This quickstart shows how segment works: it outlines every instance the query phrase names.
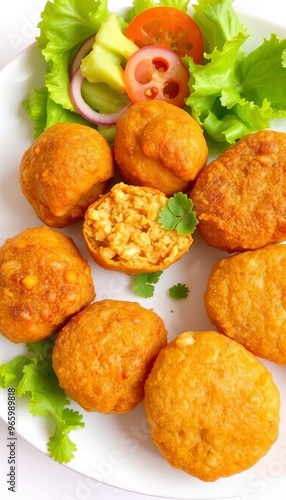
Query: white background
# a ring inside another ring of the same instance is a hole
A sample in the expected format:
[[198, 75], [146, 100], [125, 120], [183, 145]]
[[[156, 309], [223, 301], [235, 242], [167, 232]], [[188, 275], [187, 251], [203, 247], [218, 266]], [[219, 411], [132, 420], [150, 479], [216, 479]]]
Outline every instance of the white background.
[[[109, 500], [113, 499], [124, 500], [140, 500], [152, 498], [135, 493], [115, 489], [88, 479], [56, 463], [45, 456], [19, 436], [17, 440], [17, 492], [13, 493], [7, 491], [7, 449], [6, 445], [7, 439], [7, 425], [0, 420], [0, 500], [14, 500]], [[40, 18], [40, 13], [44, 8], [45, 0], [1, 0], [0, 7], [1, 11], [0, 18], [0, 69], [9, 62], [12, 58], [29, 45], [34, 42], [35, 37], [38, 33], [37, 24]], [[234, 6], [241, 11], [257, 15], [286, 26], [285, 5], [284, 0], [234, 0]], [[277, 491], [270, 482], [267, 491], [255, 495], [245, 496], [243, 500], [268, 500], [272, 497], [278, 500], [284, 500], [286, 496], [286, 491]], [[238, 497], [233, 496], [233, 500], [242, 500], [242, 496]]]

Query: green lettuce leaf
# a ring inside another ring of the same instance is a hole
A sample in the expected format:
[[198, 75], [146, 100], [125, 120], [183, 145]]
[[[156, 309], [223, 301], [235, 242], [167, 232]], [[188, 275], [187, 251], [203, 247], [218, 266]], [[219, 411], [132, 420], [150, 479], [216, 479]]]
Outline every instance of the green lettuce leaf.
[[210, 53], [216, 48], [222, 51], [225, 42], [235, 37], [240, 33], [246, 36], [248, 36], [247, 28], [241, 23], [237, 14], [232, 7], [233, 0], [199, 0], [198, 3], [193, 5], [194, 11], [193, 19], [198, 23], [203, 35], [205, 52]]
[[49, 438], [48, 445], [48, 449], [50, 457], [61, 463], [65, 463], [69, 461], [69, 457], [74, 457], [74, 453], [77, 449], [76, 445], [71, 440], [68, 434], [79, 427], [83, 427], [82, 416], [77, 412], [71, 409], [65, 408], [62, 413], [61, 418], [57, 419], [57, 423], [54, 435]]
[[[186, 57], [184, 59], [189, 66], [191, 93], [186, 103], [193, 108], [193, 112], [196, 119], [202, 124], [205, 116], [212, 107], [217, 97], [220, 97], [223, 91], [227, 89], [230, 90], [236, 89], [240, 82], [236, 69], [236, 63], [239, 51], [246, 38], [243, 34], [240, 33], [230, 41], [226, 41], [221, 52], [215, 48], [211, 54], [205, 54], [205, 57], [208, 62], [203, 65], [199, 65], [195, 64], [192, 58]], [[239, 92], [235, 92], [235, 99], [239, 96]]]
[[132, 8], [128, 10], [127, 15], [126, 13], [125, 19], [128, 23], [137, 15], [143, 11], [150, 8], [160, 6], [174, 7], [185, 12], [187, 12], [189, 4], [190, 4], [190, 0], [161, 0], [157, 1], [153, 0], [134, 0], [133, 3]]
[[67, 463], [71, 461], [76, 450], [76, 446], [67, 435], [73, 430], [84, 427], [82, 416], [79, 412], [67, 407], [70, 403], [64, 391], [59, 385], [56, 375], [53, 370], [52, 365], [52, 352], [54, 344], [54, 336], [39, 342], [27, 344], [29, 353], [25, 356], [18, 356], [6, 363], [0, 365], [0, 387], [4, 388], [11, 387], [15, 387], [17, 397], [21, 397], [26, 394], [29, 398], [29, 403], [30, 413], [34, 416], [48, 417], [52, 419], [54, 424], [54, 432], [48, 441], [47, 446], [51, 457], [61, 463]]
[[205, 52], [203, 64], [197, 66], [191, 58], [185, 57], [184, 60], [190, 72], [190, 95], [186, 101], [186, 108], [204, 129], [210, 138], [217, 142], [226, 142], [231, 144], [247, 134], [256, 132], [261, 129], [270, 128], [271, 119], [285, 117], [286, 103], [286, 39], [280, 41], [275, 34], [246, 56], [243, 46], [248, 37], [247, 31], [239, 21], [237, 16], [232, 7], [232, 0], [199, 0], [195, 8], [195, 20], [203, 30], [206, 46], [211, 52]]
[[34, 122], [34, 138], [36, 138], [45, 130], [47, 121], [47, 106], [48, 92], [46, 87], [38, 89], [32, 87], [27, 98], [23, 101], [23, 105], [27, 112], [28, 118]]
[[10, 361], [0, 366], [0, 387], [4, 388], [12, 386], [17, 386], [20, 382], [23, 376], [23, 369], [29, 362], [26, 356], [18, 356]]
[[235, 105], [230, 111], [222, 107], [219, 100], [218, 100], [216, 108], [216, 114], [210, 110], [204, 121], [203, 126], [208, 135], [216, 142], [225, 142], [232, 144], [236, 142], [238, 138], [243, 137], [249, 133], [253, 133], [262, 129], [269, 128], [272, 117], [272, 110], [269, 102], [265, 100], [262, 107], [260, 107], [242, 98]]
[[56, 123], [63, 122], [79, 123], [91, 127], [95, 128], [97, 127], [84, 119], [80, 114], [64, 109], [61, 105], [54, 102], [49, 96], [48, 89], [45, 87], [38, 89], [33, 87], [30, 91], [28, 98], [22, 102], [27, 112], [28, 116], [34, 123], [34, 137], [35, 139], [45, 130]]
[[48, 1], [41, 15], [42, 19], [38, 25], [40, 32], [37, 42], [48, 64], [48, 71], [46, 75], [45, 84], [49, 92], [50, 96], [57, 104], [61, 104], [66, 109], [74, 111], [74, 107], [70, 97], [69, 88], [69, 66], [75, 54], [79, 47], [85, 40], [98, 31], [100, 25], [108, 13], [107, 0], [54, 0], [54, 2]]
[[273, 33], [268, 41], [266, 38], [261, 45], [253, 51], [242, 61], [240, 69], [241, 73], [241, 83], [239, 89], [244, 97], [250, 101], [254, 101], [260, 106], [266, 97], [270, 102], [274, 113], [286, 110], [286, 39], [281, 40]]

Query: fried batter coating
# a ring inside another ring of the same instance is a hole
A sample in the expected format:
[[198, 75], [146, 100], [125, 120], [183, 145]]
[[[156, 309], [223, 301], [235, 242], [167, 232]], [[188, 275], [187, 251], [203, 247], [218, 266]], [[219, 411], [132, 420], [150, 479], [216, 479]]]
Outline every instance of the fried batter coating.
[[34, 209], [40, 220], [52, 227], [64, 227], [82, 218], [88, 206], [92, 203], [105, 191], [109, 181], [115, 173], [111, 149], [107, 142], [96, 130], [84, 125], [63, 122], [54, 125], [41, 134], [37, 140], [27, 149], [22, 158], [20, 166], [20, 183], [23, 193]]
[[158, 223], [158, 212], [168, 201], [167, 197], [161, 192], [152, 188], [127, 185], [123, 183], [118, 183], [110, 191], [89, 207], [86, 213], [83, 229], [83, 234], [89, 251], [96, 262], [103, 268], [133, 274], [163, 270], [182, 257], [188, 250], [193, 241], [191, 234], [181, 235], [174, 230], [166, 230]]
[[266, 454], [278, 437], [280, 414], [280, 396], [271, 374], [258, 359], [241, 345], [223, 335], [213, 331], [187, 332], [181, 334], [159, 353], [145, 385], [145, 394], [144, 405], [150, 425], [152, 439], [162, 454], [170, 464], [204, 481], [211, 481], [238, 473], [251, 467]]
[[44, 226], [42, 227], [30, 228], [7, 240], [0, 250], [0, 333], [14, 343], [27, 342], [36, 342], [54, 333], [73, 315], [95, 298], [95, 292], [89, 265], [83, 258], [72, 240], [68, 237], [53, 229]]
[[57, 337], [53, 353], [53, 366], [61, 386], [69, 396], [87, 411], [95, 411], [105, 413], [123, 413], [131, 411], [143, 398], [145, 381], [160, 350], [167, 344], [167, 333], [163, 320], [153, 311], [144, 308], [135, 302], [107, 300], [92, 303], [70, 320]]
[[119, 171], [126, 182], [131, 184], [156, 188], [160, 190], [169, 196], [176, 192], [186, 190], [192, 180], [196, 177], [207, 161], [208, 151], [207, 145], [201, 128], [197, 123], [188, 113], [174, 105], [161, 101], [143, 101], [135, 104], [121, 116], [116, 125], [116, 133], [114, 145], [114, 152]]
[[214, 266], [209, 278], [205, 295], [205, 304], [207, 315], [219, 331], [239, 342], [256, 355], [277, 363], [286, 364], [286, 244], [268, 246], [261, 249], [244, 252], [221, 260]]
[[257, 133], [249, 135], [243, 138], [213, 161], [200, 173], [190, 194], [199, 222], [198, 228], [204, 238], [209, 245], [229, 252], [249, 250], [259, 248], [272, 243], [278, 243], [286, 239], [286, 133], [264, 130]]

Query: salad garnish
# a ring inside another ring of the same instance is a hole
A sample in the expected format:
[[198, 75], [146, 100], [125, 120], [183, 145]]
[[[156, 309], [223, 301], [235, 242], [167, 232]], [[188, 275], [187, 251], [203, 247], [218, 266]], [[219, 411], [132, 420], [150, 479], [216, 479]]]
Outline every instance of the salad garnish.
[[[124, 77], [123, 62], [130, 58], [139, 49], [136, 45], [122, 34], [117, 18], [116, 13], [110, 13], [102, 23], [96, 35], [91, 37], [81, 46], [76, 55], [71, 66], [71, 70], [70, 91], [75, 110], [90, 122], [103, 125], [111, 125], [115, 124], [120, 116], [129, 108], [132, 103], [126, 94], [125, 79]], [[112, 112], [110, 110], [110, 102], [105, 106], [106, 99], [112, 93], [110, 97], [116, 109]], [[88, 88], [88, 98], [85, 97], [85, 89]], [[118, 109], [117, 102], [122, 102]], [[102, 94], [104, 94], [105, 99], [102, 99]]]
[[52, 350], [54, 345], [55, 335], [49, 338], [38, 342], [26, 344], [28, 351], [28, 355], [20, 355], [5, 364], [0, 365], [0, 387], [4, 388], [9, 387], [15, 387], [17, 397], [28, 396], [30, 404], [30, 413], [34, 416], [39, 416], [50, 417], [54, 424], [54, 433], [49, 439], [47, 447], [50, 457], [61, 463], [69, 463], [74, 457], [74, 453], [77, 448], [68, 435], [71, 431], [85, 426], [82, 415], [78, 411], [68, 408], [70, 402], [64, 391], [59, 385], [58, 380], [52, 368]]
[[120, 94], [126, 93], [124, 78], [124, 70], [122, 66], [124, 62], [128, 60], [139, 48], [130, 40], [124, 36], [120, 29], [120, 26], [115, 13], [110, 13], [102, 23], [95, 37], [91, 52], [84, 57], [81, 62], [80, 67], [83, 77], [92, 83], [97, 83], [104, 82]]
[[[269, 127], [273, 119], [286, 117], [286, 39], [280, 40], [274, 33], [258, 47], [247, 55], [244, 50], [243, 45], [249, 37], [248, 31], [233, 8], [233, 0], [199, 0], [194, 5], [192, 1], [180, 0], [134, 0], [132, 6], [122, 15], [116, 15], [116, 19], [123, 37], [135, 18], [148, 9], [154, 9], [159, 7], [174, 8], [185, 14], [188, 9], [194, 10], [193, 20], [202, 34], [204, 50], [204, 58], [201, 62], [187, 55], [182, 58], [189, 71], [189, 95], [185, 101], [184, 109], [194, 117], [213, 141], [231, 144], [247, 134]], [[70, 69], [79, 49], [90, 37], [95, 35], [110, 14], [107, 0], [55, 0], [47, 2], [39, 24], [40, 32], [37, 42], [47, 63], [45, 86], [41, 89], [32, 89], [29, 97], [25, 102], [25, 106], [35, 125], [35, 138], [47, 127], [61, 121], [73, 121], [96, 127], [112, 144], [116, 129], [114, 125], [97, 125], [93, 123], [94, 114], [79, 113], [70, 90]], [[80, 86], [82, 91], [82, 97], [88, 106], [98, 113], [110, 114], [118, 112], [127, 104], [128, 96], [117, 92], [117, 96], [125, 96], [125, 101], [115, 96], [106, 82], [101, 85], [98, 97], [93, 84], [84, 79], [77, 73], [75, 94], [79, 97]], [[149, 43], [131, 34], [140, 44]], [[149, 25], [147, 32], [153, 36], [153, 28]], [[103, 95], [103, 107], [101, 110], [101, 99]], [[125, 60], [121, 68], [124, 73]], [[161, 43], [167, 43], [163, 36]]]
[[182, 57], [187, 55], [193, 58], [196, 63], [201, 63], [203, 58], [204, 46], [202, 33], [199, 27], [192, 17], [178, 7], [167, 7], [162, 1], [160, 6], [152, 7], [142, 11], [132, 18], [125, 31], [125, 36], [131, 40], [140, 48], [147, 46], [156, 46], [166, 48], [172, 50], [177, 56]]
[[194, 18], [202, 30], [204, 38], [205, 50], [205, 63], [197, 66], [191, 58], [183, 58], [189, 67], [190, 75], [190, 95], [185, 102], [192, 115], [214, 141], [232, 144], [244, 136], [270, 127], [271, 120], [278, 118], [286, 117], [286, 94], [284, 90], [286, 86], [286, 39], [280, 40], [272, 33], [269, 40], [264, 39], [261, 45], [247, 55], [243, 49], [243, 45], [249, 37], [248, 30], [240, 21], [232, 6], [232, 0], [199, 0], [198, 4], [194, 6], [195, 11]]
[[173, 195], [168, 201], [166, 205], [160, 209], [159, 214], [159, 222], [165, 230], [176, 230], [178, 234], [184, 235], [189, 234], [194, 232], [195, 228], [198, 223], [195, 212], [193, 210], [193, 203], [191, 199], [185, 193], [179, 192]]
[[133, 54], [128, 60], [125, 69], [125, 87], [128, 95], [133, 103], [155, 99], [162, 100], [182, 108], [184, 106], [185, 100], [189, 95], [189, 88], [188, 84], [189, 76], [187, 69], [181, 58], [168, 48], [156, 46], [145, 46]]
[[175, 300], [178, 300], [187, 298], [189, 294], [189, 289], [187, 285], [185, 284], [179, 283], [175, 285], [174, 285], [168, 290], [169, 296]]
[[139, 274], [134, 277], [133, 286], [133, 291], [139, 296], [143, 298], [149, 298], [153, 297], [155, 290], [155, 284], [157, 284], [163, 272], [164, 271], [157, 271], [159, 272], [143, 273]]

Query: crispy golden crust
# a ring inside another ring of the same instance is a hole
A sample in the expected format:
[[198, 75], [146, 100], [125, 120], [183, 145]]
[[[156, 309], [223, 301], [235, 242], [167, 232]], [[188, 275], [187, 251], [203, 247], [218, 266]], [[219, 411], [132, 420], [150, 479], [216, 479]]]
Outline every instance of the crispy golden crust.
[[110, 147], [104, 138], [94, 129], [83, 125], [70, 123], [59, 123], [47, 129], [27, 150], [22, 157], [20, 168], [20, 184], [24, 194], [34, 209], [38, 217], [49, 226], [61, 228], [68, 225], [83, 217], [86, 209], [93, 202], [105, 191], [109, 179], [113, 177], [115, 173], [112, 155]]
[[85, 215], [83, 234], [89, 251], [96, 262], [103, 268], [133, 274], [163, 270], [182, 257], [188, 250], [193, 241], [191, 235], [179, 235], [175, 230], [169, 231], [162, 228], [158, 221], [158, 212], [167, 202], [167, 197], [161, 192], [152, 188], [127, 185], [123, 183], [118, 183], [110, 191], [89, 207]]
[[190, 194], [199, 220], [198, 229], [208, 244], [229, 252], [259, 248], [272, 243], [278, 243], [286, 239], [286, 133], [265, 130], [247, 136], [231, 147], [213, 161], [200, 173]]
[[89, 265], [82, 257], [71, 239], [55, 230], [45, 227], [39, 227], [25, 230], [12, 238], [8, 239], [0, 250], [0, 333], [14, 343], [38, 341], [54, 333], [73, 315], [95, 298], [95, 293]]
[[280, 402], [279, 393], [270, 373], [258, 359], [241, 345], [219, 333], [218, 332], [186, 332], [180, 335], [160, 352], [145, 385], [145, 394], [144, 405], [151, 428], [151, 437], [170, 464], [205, 481], [213, 481], [221, 477], [233, 475], [252, 466], [267, 452], [278, 437]]
[[88, 411], [96, 411], [104, 413], [124, 413], [130, 411], [144, 398], [144, 384], [152, 365], [160, 350], [166, 345], [167, 333], [163, 321], [155, 312], [144, 308], [137, 303], [133, 302], [109, 300], [104, 300], [91, 304], [70, 320], [57, 337], [53, 353], [53, 366], [61, 385], [69, 396]]
[[119, 171], [126, 182], [137, 185], [146, 186], [159, 189], [167, 195], [171, 195], [178, 191], [186, 190], [190, 183], [204, 166], [207, 160], [208, 150], [202, 130], [195, 120], [185, 111], [177, 107], [162, 101], [143, 101], [133, 105], [117, 122], [114, 148], [115, 158], [117, 162]]
[[253, 353], [259, 356], [278, 363], [286, 364], [286, 244], [268, 246], [264, 248], [235, 255], [220, 261], [215, 265], [209, 278], [205, 295], [205, 305], [208, 316], [217, 329], [242, 344]]

